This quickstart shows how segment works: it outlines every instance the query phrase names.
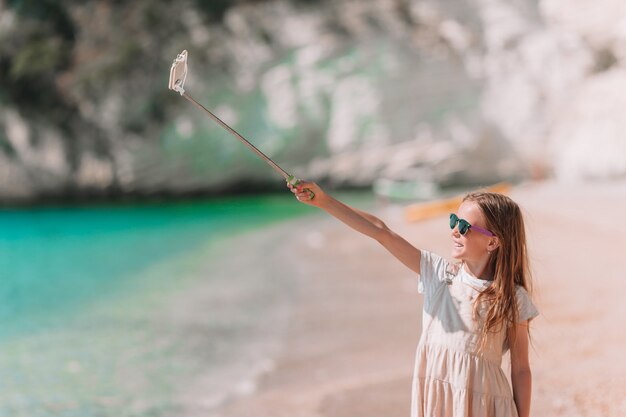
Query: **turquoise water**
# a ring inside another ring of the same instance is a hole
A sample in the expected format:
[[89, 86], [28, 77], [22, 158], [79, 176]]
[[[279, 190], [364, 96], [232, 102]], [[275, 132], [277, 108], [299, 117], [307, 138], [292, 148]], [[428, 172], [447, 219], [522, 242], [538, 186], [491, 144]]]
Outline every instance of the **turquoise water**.
[[0, 286], [0, 319], [6, 324], [0, 331], [0, 336], [10, 330], [20, 330], [10, 322], [43, 313], [48, 314], [73, 308], [114, 291], [126, 279], [153, 262], [173, 258], [211, 239], [236, 233], [303, 213], [303, 208], [290, 199], [282, 197], [250, 197], [226, 199], [215, 201], [125, 206], [38, 209], [0, 212], [0, 270], [3, 276]]
[[[212, 250], [225, 238], [286, 219], [309, 213], [313, 210], [294, 201], [291, 195], [282, 196], [244, 197], [205, 201], [117, 206], [43, 208], [0, 211], [0, 416], [162, 416], [178, 414], [190, 408], [180, 396], [180, 381], [188, 383], [201, 368], [206, 373], [225, 374], [226, 366], [245, 359], [244, 345], [256, 346], [254, 336], [263, 332], [261, 317], [279, 317], [286, 296], [275, 291], [279, 282], [269, 283], [252, 274], [235, 279], [211, 274]], [[247, 299], [252, 292], [256, 298], [250, 309], [212, 308], [225, 297], [237, 302]], [[205, 294], [194, 301], [189, 295], [197, 283], [203, 283]], [[203, 311], [201, 322], [196, 318]]]

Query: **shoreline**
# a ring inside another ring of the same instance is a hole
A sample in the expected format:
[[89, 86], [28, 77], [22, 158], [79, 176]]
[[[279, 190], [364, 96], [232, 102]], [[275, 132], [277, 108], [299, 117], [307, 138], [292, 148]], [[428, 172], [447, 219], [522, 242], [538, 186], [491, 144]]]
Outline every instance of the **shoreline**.
[[[272, 416], [317, 415], [315, 410], [322, 408], [324, 416], [340, 416], [348, 394], [360, 396], [363, 389], [379, 392], [381, 382], [391, 394], [404, 387], [406, 399], [410, 398], [410, 382], [412, 367], [406, 368], [405, 363], [412, 360], [419, 335], [412, 323], [403, 319], [408, 315], [419, 322], [419, 308], [412, 302], [414, 289], [410, 277], [387, 282], [378, 278], [392, 270], [397, 276], [404, 267], [396, 263], [380, 250], [375, 242], [354, 236], [331, 218], [316, 216], [308, 219], [311, 223], [302, 228], [309, 231], [305, 236], [296, 232], [277, 249], [270, 261], [279, 261], [283, 252], [304, 253], [303, 258], [287, 257], [277, 264], [270, 262], [270, 269], [276, 268], [297, 281], [289, 322], [274, 368], [261, 376], [257, 391], [253, 394], [233, 399], [210, 415], [217, 416]], [[368, 271], [363, 271], [359, 266], [362, 253], [366, 254]], [[402, 326], [388, 326], [389, 320], [400, 322]], [[374, 365], [369, 362], [375, 357], [381, 362]], [[398, 305], [398, 296], [405, 300], [402, 305]], [[390, 350], [399, 354], [391, 356], [387, 354]]]
[[[307, 217], [307, 225], [288, 234], [270, 258], [279, 263], [267, 265], [270, 272], [290, 275], [299, 282], [284, 338], [273, 369], [261, 376], [256, 391], [230, 400], [209, 415], [217, 417], [266, 416], [341, 417], [408, 416], [414, 353], [420, 336], [422, 300], [416, 289], [417, 277], [397, 261], [375, 242], [349, 229], [336, 220], [322, 215]], [[620, 295], [626, 288], [619, 264], [608, 264], [603, 277], [594, 277], [598, 264], [620, 259], [620, 248], [626, 247], [626, 224], [615, 221], [617, 214], [626, 211], [626, 183], [568, 185], [546, 182], [516, 186], [509, 195], [520, 204], [525, 216], [534, 280], [534, 299], [541, 313], [532, 323], [531, 367], [533, 371], [533, 415], [572, 416], [618, 416], [626, 409], [626, 404], [621, 395], [626, 388], [626, 366], [620, 359], [626, 336], [616, 334], [625, 311]], [[409, 225], [404, 221], [402, 207], [392, 206], [371, 211], [416, 246], [449, 256], [449, 233], [441, 217]], [[287, 249], [291, 253], [303, 253], [300, 258], [278, 256]], [[588, 279], [602, 280], [602, 285], [589, 288]], [[606, 238], [609, 230], [613, 231], [611, 243]], [[502, 367], [507, 372], [506, 355]]]

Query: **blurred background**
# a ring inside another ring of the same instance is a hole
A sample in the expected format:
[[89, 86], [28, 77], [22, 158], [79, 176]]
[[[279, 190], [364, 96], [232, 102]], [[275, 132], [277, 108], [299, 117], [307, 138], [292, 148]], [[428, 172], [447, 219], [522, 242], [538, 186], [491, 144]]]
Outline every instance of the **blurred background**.
[[[187, 91], [296, 177], [317, 181], [366, 207], [378, 199], [408, 202], [433, 199], [454, 188], [543, 179], [573, 183], [582, 181], [607, 182], [626, 176], [626, 94], [626, 4], [621, 0], [265, 0], [100, 1], [0, 0], [0, 319], [0, 416], [168, 416], [206, 412], [221, 401], [220, 393], [247, 374], [262, 372], [288, 314], [292, 282], [286, 277], [248, 273], [235, 279], [227, 266], [215, 273], [221, 247], [252, 230], [313, 212], [295, 203], [274, 171], [167, 86], [171, 62], [184, 48], [189, 51]], [[180, 382], [189, 381], [215, 396], [191, 400], [180, 393]], [[227, 307], [225, 301], [250, 305], [246, 312]]]
[[491, 182], [495, 180], [550, 175], [562, 178], [608, 178], [625, 174], [624, 147], [620, 134], [626, 34], [622, 2], [607, 0], [578, 8], [565, 1], [325, 1], [192, 1], [173, 4], [158, 1], [108, 2], [3, 1], [0, 21], [2, 108], [0, 115], [2, 201], [29, 201], [49, 197], [104, 196], [201, 193], [244, 190], [251, 181], [263, 189], [278, 188], [275, 174], [188, 103], [166, 88], [171, 62], [183, 48], [190, 51], [187, 91], [299, 177], [345, 185], [368, 186], [378, 179], [434, 181], [438, 184]]

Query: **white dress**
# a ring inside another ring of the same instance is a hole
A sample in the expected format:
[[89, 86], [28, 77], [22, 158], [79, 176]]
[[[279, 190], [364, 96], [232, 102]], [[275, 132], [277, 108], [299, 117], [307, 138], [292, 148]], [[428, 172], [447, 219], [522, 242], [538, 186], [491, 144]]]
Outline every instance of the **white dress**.
[[[461, 267], [456, 275], [449, 272], [450, 265], [444, 258], [427, 251], [421, 251], [421, 261], [418, 291], [424, 294], [423, 322], [421, 338], [417, 348], [412, 390], [411, 417], [518, 417], [510, 385], [501, 367], [502, 356], [508, 349], [505, 343], [505, 330], [490, 334], [482, 351], [478, 353], [479, 332], [480, 324], [472, 320], [473, 302], [481, 290], [491, 283], [472, 277]], [[525, 289], [519, 285], [516, 292], [519, 316], [519, 321], [530, 320], [539, 314]]]

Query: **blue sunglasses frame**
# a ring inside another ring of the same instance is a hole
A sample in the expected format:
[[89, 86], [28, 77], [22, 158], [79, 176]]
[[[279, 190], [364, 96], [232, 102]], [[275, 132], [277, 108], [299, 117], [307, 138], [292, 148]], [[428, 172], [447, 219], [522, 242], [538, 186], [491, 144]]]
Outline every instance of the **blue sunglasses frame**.
[[458, 230], [460, 234], [464, 236], [470, 229], [478, 232], [482, 234], [494, 238], [495, 234], [488, 230], [475, 226], [471, 225], [469, 222], [464, 219], [459, 218], [456, 214], [452, 213], [450, 215], [450, 222], [449, 224], [451, 229], [454, 229], [458, 225]]

